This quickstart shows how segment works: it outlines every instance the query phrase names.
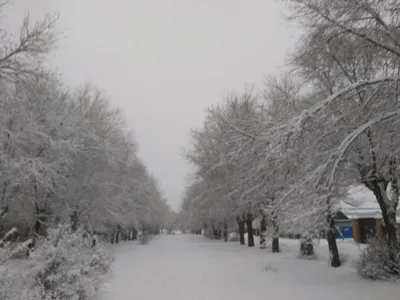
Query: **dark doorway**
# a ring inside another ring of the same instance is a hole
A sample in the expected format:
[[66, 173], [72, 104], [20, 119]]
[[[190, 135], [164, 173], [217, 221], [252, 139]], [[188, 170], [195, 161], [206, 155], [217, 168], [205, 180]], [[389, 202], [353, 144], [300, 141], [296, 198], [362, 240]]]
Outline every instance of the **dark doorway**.
[[373, 218], [368, 218], [366, 219], [359, 219], [360, 235], [360, 243], [365, 243], [367, 242], [368, 238], [375, 236], [376, 232], [376, 220]]

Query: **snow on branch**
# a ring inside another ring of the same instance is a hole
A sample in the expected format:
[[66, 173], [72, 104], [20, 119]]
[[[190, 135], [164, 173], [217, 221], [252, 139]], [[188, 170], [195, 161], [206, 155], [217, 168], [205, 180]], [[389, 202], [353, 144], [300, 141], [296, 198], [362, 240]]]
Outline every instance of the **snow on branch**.
[[364, 80], [356, 82], [336, 92], [330, 96], [314, 105], [310, 108], [303, 111], [300, 115], [295, 117], [287, 123], [271, 129], [274, 131], [278, 129], [286, 129], [287, 127], [291, 128], [298, 129], [302, 128], [304, 124], [309, 118], [313, 117], [320, 112], [327, 108], [331, 103], [347, 94], [356, 90], [358, 91], [362, 88], [385, 83], [391, 83], [400, 82], [400, 76], [392, 77], [379, 78], [372, 80]]
[[343, 158], [343, 157], [347, 150], [352, 144], [356, 138], [360, 136], [363, 133], [374, 125], [390, 121], [391, 119], [400, 115], [400, 107], [392, 111], [383, 113], [371, 120], [362, 125], [349, 134], [341, 143], [335, 152], [335, 159], [327, 164], [325, 170], [326, 171], [330, 170], [329, 178], [327, 182], [327, 187], [329, 188], [333, 185], [334, 181], [334, 177], [337, 171], [339, 164]]

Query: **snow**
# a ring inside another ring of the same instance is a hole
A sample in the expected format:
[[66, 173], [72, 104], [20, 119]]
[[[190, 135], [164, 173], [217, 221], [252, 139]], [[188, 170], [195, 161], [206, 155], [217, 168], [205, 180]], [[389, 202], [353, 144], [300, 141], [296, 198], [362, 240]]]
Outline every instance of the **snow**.
[[381, 213], [380, 208], [373, 193], [365, 187], [361, 186], [354, 186], [349, 189], [345, 199], [340, 201], [341, 211], [350, 219], [355, 219], [363, 217], [375, 218], [381, 218]]
[[346, 198], [345, 203], [350, 206], [358, 207], [368, 209], [366, 208], [375, 209], [379, 209], [379, 205], [378, 204], [375, 196], [372, 191], [367, 188], [368, 187], [363, 186], [359, 185], [361, 186], [353, 186], [348, 189], [348, 194]]
[[298, 241], [290, 240], [281, 240], [282, 254], [273, 254], [268, 250], [261, 250], [257, 247], [251, 248], [234, 243], [206, 239], [202, 236], [186, 235], [178, 235], [160, 236], [154, 239], [147, 245], [139, 245], [135, 243], [126, 243], [116, 249], [116, 259], [111, 272], [111, 280], [104, 285], [97, 300], [159, 300], [196, 300], [283, 299], [309, 300], [318, 299], [330, 300], [345, 299], [377, 299], [382, 298], [386, 300], [399, 299], [400, 285], [391, 283], [365, 280], [358, 276], [352, 265], [352, 260], [356, 258], [359, 250], [352, 240], [338, 241], [340, 250], [346, 254], [347, 261], [344, 266], [335, 269], [328, 266], [328, 252], [326, 242], [322, 241], [317, 249], [321, 260], [311, 261], [297, 259], [298, 249]]
[[[381, 211], [376, 199], [372, 191], [365, 187], [366, 186], [353, 186], [348, 189], [347, 193], [340, 201], [340, 206], [341, 210], [349, 219], [368, 218], [382, 218]], [[398, 214], [400, 214], [400, 209], [398, 209]], [[400, 219], [400, 216], [397, 218]]]

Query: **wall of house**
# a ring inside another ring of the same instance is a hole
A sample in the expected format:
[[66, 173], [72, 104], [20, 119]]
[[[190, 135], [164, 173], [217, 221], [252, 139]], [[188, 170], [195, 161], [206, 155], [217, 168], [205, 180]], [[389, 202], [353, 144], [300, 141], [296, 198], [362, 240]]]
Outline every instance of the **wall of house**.
[[356, 220], [352, 220], [353, 237], [355, 242], [358, 243], [362, 242], [361, 241], [360, 228], [359, 224], [359, 220], [357, 218]]
[[336, 238], [342, 238], [349, 239], [353, 238], [353, 231], [352, 224], [351, 220], [347, 219], [336, 219], [335, 222], [336, 226], [337, 226], [341, 233], [342, 234], [336, 233]]
[[[361, 243], [361, 231], [359, 219], [354, 219], [356, 220], [352, 220], [352, 225], [354, 241], [357, 243]], [[376, 234], [377, 236], [381, 236], [383, 235], [382, 220], [381, 218], [375, 218], [376, 226]]]
[[349, 239], [353, 238], [353, 229], [350, 223], [350, 226], [340, 226], [339, 229], [341, 231], [341, 235], [337, 234], [336, 233], [336, 238], [342, 238]]

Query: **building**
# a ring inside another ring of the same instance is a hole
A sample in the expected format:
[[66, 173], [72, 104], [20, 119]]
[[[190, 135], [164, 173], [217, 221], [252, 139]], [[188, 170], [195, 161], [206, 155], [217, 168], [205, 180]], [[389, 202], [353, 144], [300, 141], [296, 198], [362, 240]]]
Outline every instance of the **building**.
[[[335, 223], [338, 230], [336, 233], [336, 238], [354, 239], [358, 243], [366, 243], [368, 237], [383, 233], [383, 222], [380, 208], [373, 193], [363, 185], [351, 186], [344, 195], [337, 199], [337, 212], [335, 216]], [[300, 239], [302, 230], [302, 225], [297, 226], [291, 226], [292, 230], [281, 233], [281, 238]], [[253, 221], [253, 228], [259, 228], [260, 224], [259, 217]], [[321, 230], [319, 238], [326, 238], [326, 232]], [[398, 211], [397, 223], [400, 224], [400, 210], [398, 207]]]
[[[348, 227], [351, 222], [351, 229], [354, 240], [358, 243], [365, 243], [369, 236], [373, 236], [377, 234], [382, 234], [383, 227], [382, 216], [380, 208], [372, 191], [363, 186], [354, 186], [349, 189], [347, 195], [340, 200], [340, 213], [344, 215], [347, 219], [346, 223], [341, 223], [340, 219], [336, 222], [340, 228]], [[398, 208], [398, 223], [400, 220], [400, 211]], [[343, 220], [346, 220], [344, 217]]]

